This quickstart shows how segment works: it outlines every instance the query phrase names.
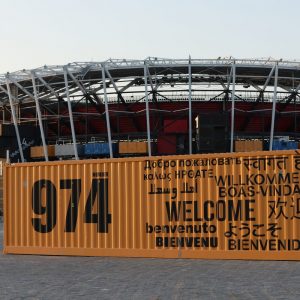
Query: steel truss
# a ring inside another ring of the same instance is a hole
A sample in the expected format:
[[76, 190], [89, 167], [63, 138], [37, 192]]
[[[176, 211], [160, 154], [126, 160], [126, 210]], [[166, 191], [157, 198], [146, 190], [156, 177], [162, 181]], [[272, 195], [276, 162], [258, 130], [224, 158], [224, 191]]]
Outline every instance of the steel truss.
[[[230, 129], [230, 151], [233, 151], [233, 142], [235, 138], [235, 114], [242, 112], [235, 106], [239, 101], [251, 103], [250, 109], [243, 112], [248, 114], [243, 126], [248, 127], [250, 120], [249, 114], [263, 111], [257, 109], [259, 103], [270, 103], [270, 111], [271, 121], [269, 125], [270, 147], [271, 151], [276, 119], [279, 114], [293, 113], [298, 115], [300, 110], [297, 106], [300, 99], [300, 62], [294, 61], [242, 59], [194, 59], [190, 57], [186, 59], [167, 59], [150, 57], [144, 60], [109, 59], [103, 62], [77, 62], [62, 66], [46, 66], [30, 70], [24, 70], [0, 75], [0, 107], [3, 116], [2, 123], [13, 123], [15, 127], [22, 160], [23, 157], [18, 129], [19, 124], [25, 122], [39, 123], [44, 150], [45, 159], [48, 160], [45, 131], [52, 130], [56, 136], [60, 137], [62, 127], [71, 129], [71, 135], [75, 153], [75, 159], [79, 159], [75, 145], [78, 134], [74, 125], [75, 121], [85, 124], [85, 135], [97, 128], [93, 128], [92, 120], [97, 118], [106, 123], [107, 140], [110, 146], [110, 156], [113, 157], [112, 142], [120, 136], [120, 118], [126, 117], [131, 119], [134, 130], [147, 140], [149, 156], [151, 153], [151, 142], [155, 137], [155, 128], [151, 128], [151, 119], [166, 113], [184, 114], [188, 119], [189, 137], [189, 153], [192, 153], [193, 127], [192, 123], [193, 115], [199, 112], [193, 110], [194, 103], [219, 101], [223, 104], [223, 111], [230, 111], [231, 124]], [[285, 111], [285, 108], [293, 101], [295, 105], [295, 111]], [[161, 103], [169, 103], [174, 104], [173, 109], [163, 109]], [[141, 117], [145, 116], [146, 132], [141, 133], [142, 124]], [[76, 110], [85, 101], [86, 108], [85, 112]], [[135, 104], [140, 104], [139, 111], [132, 109]], [[279, 103], [284, 104], [279, 112], [277, 108]], [[91, 112], [90, 107], [94, 108], [96, 112]], [[114, 118], [118, 122], [110, 122]], [[20, 114], [16, 114], [19, 108]]]

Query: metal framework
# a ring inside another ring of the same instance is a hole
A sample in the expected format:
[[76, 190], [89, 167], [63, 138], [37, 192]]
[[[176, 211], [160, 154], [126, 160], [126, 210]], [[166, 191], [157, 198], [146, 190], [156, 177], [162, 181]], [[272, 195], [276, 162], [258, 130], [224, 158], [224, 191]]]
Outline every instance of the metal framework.
[[[106, 122], [106, 133], [99, 136], [110, 143], [110, 156], [113, 157], [111, 142], [129, 137], [146, 139], [148, 143], [148, 154], [152, 155], [151, 142], [157, 138], [157, 134], [162, 126], [162, 115], [175, 119], [177, 115], [188, 120], [188, 153], [192, 153], [192, 147], [194, 136], [193, 118], [200, 112], [196, 104], [202, 103], [204, 108], [213, 102], [221, 103], [222, 111], [229, 112], [230, 124], [230, 151], [233, 151], [233, 141], [241, 130], [236, 130], [236, 114], [248, 114], [241, 127], [251, 126], [251, 114], [262, 114], [266, 120], [265, 128], [269, 133], [270, 149], [271, 149], [278, 118], [287, 114], [295, 121], [288, 129], [294, 128], [294, 136], [300, 138], [300, 129], [296, 123], [300, 110], [300, 62], [265, 59], [235, 59], [231, 58], [205, 59], [167, 59], [150, 57], [144, 60], [109, 59], [103, 62], [77, 62], [62, 66], [45, 66], [31, 70], [24, 70], [0, 75], [0, 110], [2, 110], [2, 123], [13, 123], [16, 130], [19, 148], [22, 156], [21, 142], [18, 132], [18, 123], [39, 123], [46, 161], [47, 160], [46, 137], [47, 130], [53, 130], [53, 136], [59, 137], [67, 135], [67, 128], [71, 129], [72, 143], [74, 144], [75, 158], [78, 159], [76, 144], [82, 136], [94, 135], [99, 124], [95, 122]], [[122, 118], [130, 119], [130, 132], [122, 132]], [[84, 125], [85, 132], [79, 132], [74, 123]], [[16, 115], [15, 106], [20, 106], [20, 114]], [[243, 103], [252, 104], [245, 109], [241, 107]], [[11, 87], [18, 91], [12, 95]]]

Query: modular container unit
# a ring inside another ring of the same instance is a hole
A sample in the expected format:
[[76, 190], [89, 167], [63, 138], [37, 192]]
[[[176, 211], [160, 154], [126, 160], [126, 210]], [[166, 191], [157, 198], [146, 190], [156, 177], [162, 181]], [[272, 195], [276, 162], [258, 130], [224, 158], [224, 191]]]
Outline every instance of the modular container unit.
[[294, 141], [278, 140], [274, 140], [273, 143], [273, 150], [291, 150], [298, 149], [298, 142]]
[[[30, 148], [30, 154], [31, 158], [44, 158], [44, 150], [43, 146], [35, 146]], [[48, 145], [47, 148], [48, 156], [51, 157], [55, 157], [55, 145]]]
[[5, 162], [5, 160], [4, 159], [0, 159], [0, 216], [2, 216], [3, 212], [3, 166]]
[[[75, 152], [73, 144], [56, 144], [55, 147], [55, 156], [58, 157], [65, 157], [74, 156], [75, 154]], [[77, 152], [79, 156], [82, 156], [84, 153], [84, 145], [78, 144], [76, 144]]]
[[123, 155], [134, 154], [147, 154], [148, 152], [148, 147], [147, 142], [133, 142], [127, 141], [129, 142], [119, 142], [119, 154]]
[[[298, 142], [294, 141], [292, 141], [284, 139], [275, 139], [273, 142], [272, 150], [294, 150], [298, 149], [299, 145]], [[264, 150], [269, 150], [269, 141], [266, 141], [264, 144]]]
[[[107, 143], [89, 143], [84, 145], [84, 154], [87, 156], [108, 156], [110, 155], [109, 144]], [[116, 153], [117, 151], [117, 144], [113, 143], [112, 145], [112, 149], [113, 153]]]
[[263, 149], [263, 141], [261, 140], [238, 140], [236, 141], [235, 142], [235, 152], [243, 152], [258, 151], [262, 151]]
[[175, 156], [50, 162], [10, 164], [5, 166], [4, 253], [68, 255], [83, 255], [149, 257], [229, 259], [300, 260], [300, 154], [296, 151], [277, 151], [275, 152], [254, 152], [234, 154], [230, 153], [222, 154]]

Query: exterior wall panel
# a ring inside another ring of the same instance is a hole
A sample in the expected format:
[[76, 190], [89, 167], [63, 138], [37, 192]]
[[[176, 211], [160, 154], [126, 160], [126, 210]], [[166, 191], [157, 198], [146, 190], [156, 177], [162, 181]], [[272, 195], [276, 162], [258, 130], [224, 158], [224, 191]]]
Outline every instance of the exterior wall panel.
[[300, 181], [299, 177], [300, 163], [300, 155], [295, 151], [278, 151], [274, 152], [257, 152], [233, 154], [222, 154], [133, 158], [12, 164], [5, 167], [5, 230], [4, 252], [26, 254], [118, 256], [147, 257], [233, 259], [265, 259], [300, 260]]
[[165, 121], [164, 119], [164, 132], [167, 133], [171, 134], [182, 133], [188, 133], [188, 123], [187, 119], [175, 120], [175, 121], [171, 119], [170, 120], [166, 119]]

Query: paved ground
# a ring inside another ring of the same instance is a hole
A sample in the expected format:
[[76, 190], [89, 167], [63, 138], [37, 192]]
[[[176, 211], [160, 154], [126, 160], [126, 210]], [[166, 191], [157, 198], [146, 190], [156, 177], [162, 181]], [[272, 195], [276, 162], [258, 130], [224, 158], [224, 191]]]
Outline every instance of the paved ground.
[[[0, 253], [0, 299], [122, 299], [300, 299], [300, 262], [267, 262], [245, 261], [216, 261], [194, 260], [104, 258], [84, 257], [59, 257], [4, 255]], [[3, 225], [0, 221], [0, 249], [2, 249]]]

